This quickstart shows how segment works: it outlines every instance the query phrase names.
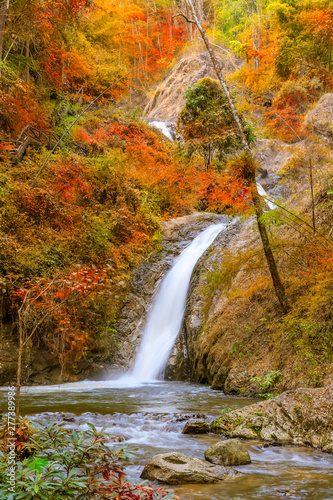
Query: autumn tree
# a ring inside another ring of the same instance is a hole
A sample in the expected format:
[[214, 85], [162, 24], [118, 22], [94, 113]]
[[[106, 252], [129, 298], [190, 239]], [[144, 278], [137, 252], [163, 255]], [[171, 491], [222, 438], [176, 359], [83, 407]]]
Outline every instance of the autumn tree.
[[[186, 102], [180, 114], [178, 122], [178, 130], [186, 142], [189, 152], [196, 151], [200, 153], [204, 157], [206, 169], [209, 168], [214, 158], [220, 163], [224, 161], [227, 155], [241, 148], [241, 143], [238, 132], [229, 107], [226, 96], [219, 82], [205, 77], [192, 86], [188, 87], [185, 94]], [[253, 142], [254, 138], [250, 125], [242, 119], [242, 124], [246, 132], [246, 136], [249, 143]]]
[[[17, 315], [18, 345], [18, 356], [16, 390], [16, 416], [18, 420], [22, 372], [22, 367], [26, 351], [31, 348], [38, 334], [46, 347], [58, 357], [62, 371], [67, 360], [72, 363], [80, 359], [87, 343], [87, 334], [80, 320], [77, 305], [86, 305], [85, 300], [89, 299], [106, 288], [110, 283], [106, 270], [80, 267], [64, 275], [54, 279], [40, 278], [29, 282], [13, 291], [11, 296], [13, 309]], [[51, 330], [47, 335], [44, 330]]]

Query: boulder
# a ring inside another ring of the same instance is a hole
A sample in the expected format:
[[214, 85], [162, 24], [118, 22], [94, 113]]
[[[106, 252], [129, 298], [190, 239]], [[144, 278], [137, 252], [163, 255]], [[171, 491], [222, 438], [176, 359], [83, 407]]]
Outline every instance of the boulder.
[[190, 419], [185, 425], [185, 426], [182, 432], [184, 434], [205, 434], [209, 432], [210, 430], [210, 423], [206, 421], [203, 419]]
[[325, 388], [309, 389], [304, 388], [285, 392], [273, 399], [248, 406], [239, 410], [231, 411], [212, 422], [211, 428], [214, 433], [223, 434], [230, 437], [237, 437], [255, 439], [260, 439], [270, 442], [278, 442], [282, 444], [309, 445], [315, 448], [319, 448], [323, 451], [333, 453], [333, 384]]
[[140, 477], [143, 479], [154, 480], [168, 484], [182, 484], [195, 483], [199, 484], [210, 483], [217, 483], [223, 481], [226, 477], [236, 475], [237, 471], [223, 467], [210, 464], [203, 460], [196, 458], [192, 458], [180, 453], [174, 452], [160, 454], [155, 456], [146, 464]]
[[333, 93], [327, 93], [322, 96], [315, 107], [306, 115], [305, 120], [306, 125], [313, 128], [314, 132], [329, 139], [333, 140]]
[[227, 440], [218, 442], [213, 445], [205, 451], [205, 459], [210, 462], [217, 465], [236, 466], [241, 465], [245, 465], [251, 463], [250, 455], [245, 447], [239, 440], [235, 439], [227, 439]]

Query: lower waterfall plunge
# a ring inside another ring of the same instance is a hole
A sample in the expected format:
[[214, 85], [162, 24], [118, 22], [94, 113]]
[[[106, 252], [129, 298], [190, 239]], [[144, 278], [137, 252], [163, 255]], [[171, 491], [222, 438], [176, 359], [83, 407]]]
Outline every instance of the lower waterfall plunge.
[[175, 263], [164, 278], [153, 302], [143, 334], [141, 344], [131, 375], [137, 380], [155, 380], [162, 377], [172, 349], [180, 330], [185, 310], [187, 294], [193, 270], [198, 260], [213, 242], [219, 233], [227, 227], [223, 223], [210, 226], [195, 238], [191, 244], [180, 254]]

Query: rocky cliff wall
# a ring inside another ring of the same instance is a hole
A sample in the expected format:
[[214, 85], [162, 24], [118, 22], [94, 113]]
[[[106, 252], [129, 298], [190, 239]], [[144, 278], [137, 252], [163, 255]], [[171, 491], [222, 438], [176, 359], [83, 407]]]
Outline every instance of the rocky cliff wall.
[[[207, 52], [203, 52], [197, 54], [184, 56], [172, 69], [167, 77], [157, 87], [153, 95], [149, 100], [145, 108], [145, 116], [150, 120], [165, 121], [169, 123], [176, 122], [179, 114], [185, 102], [185, 92], [188, 86], [194, 84], [200, 79], [206, 77], [217, 78], [213, 69]], [[220, 65], [227, 73], [232, 72], [240, 67], [241, 61], [224, 48], [219, 48], [217, 52]]]

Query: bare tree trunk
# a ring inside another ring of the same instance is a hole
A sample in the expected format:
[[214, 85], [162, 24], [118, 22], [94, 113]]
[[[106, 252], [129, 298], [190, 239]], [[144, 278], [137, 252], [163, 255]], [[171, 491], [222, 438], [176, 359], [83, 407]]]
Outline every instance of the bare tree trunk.
[[[263, 213], [256, 183], [254, 170], [249, 172], [252, 191], [252, 199], [255, 210], [258, 227], [266, 259], [273, 283], [275, 292], [284, 313], [289, 310], [288, 302], [285, 294], [285, 290], [280, 278], [274, 256], [270, 244], [265, 225], [261, 220]], [[229, 90], [214, 52], [209, 42], [206, 34], [199, 21], [191, 0], [185, 0], [191, 11], [194, 20], [192, 23], [196, 24], [208, 51], [215, 71], [221, 85], [226, 95], [233, 118], [237, 127], [242, 144], [246, 151], [251, 154], [250, 148], [240, 119], [234, 104]]]
[[310, 155], [309, 160], [310, 179], [311, 197], [312, 213], [313, 229], [314, 234], [316, 231], [315, 217], [314, 200], [313, 178], [312, 160]]
[[17, 422], [19, 418], [20, 406], [20, 399], [21, 379], [22, 362], [23, 354], [24, 343], [23, 340], [23, 330], [22, 319], [20, 313], [19, 314], [19, 346], [18, 357], [17, 372], [16, 393], [16, 420]]
[[2, 0], [1, 4], [0, 17], [0, 60], [2, 60], [3, 46], [4, 31], [5, 31], [6, 18], [8, 13], [9, 5], [9, 0]]
[[212, 48], [209, 42], [206, 34], [199, 21], [192, 3], [191, 0], [185, 0], [190, 8], [192, 15], [194, 19], [194, 24], [196, 24], [203, 40], [208, 51], [215, 71], [221, 85], [226, 95], [231, 112], [239, 133], [243, 147], [248, 151], [250, 150], [241, 122], [234, 104], [229, 90], [224, 78], [220, 67], [218, 61]]
[[[253, 26], [253, 44], [254, 48], [255, 48], [259, 54], [260, 49], [260, 8], [258, 0], [255, 4], [257, 19], [257, 24], [255, 20], [253, 20], [254, 25]], [[259, 70], [260, 60], [259, 56], [258, 55], [255, 59], [254, 63], [255, 67], [255, 70]], [[254, 18], [255, 18], [254, 13], [253, 11], [252, 16]]]
[[29, 39], [26, 43], [26, 82], [29, 83], [30, 81], [29, 63], [30, 48], [30, 44]]

